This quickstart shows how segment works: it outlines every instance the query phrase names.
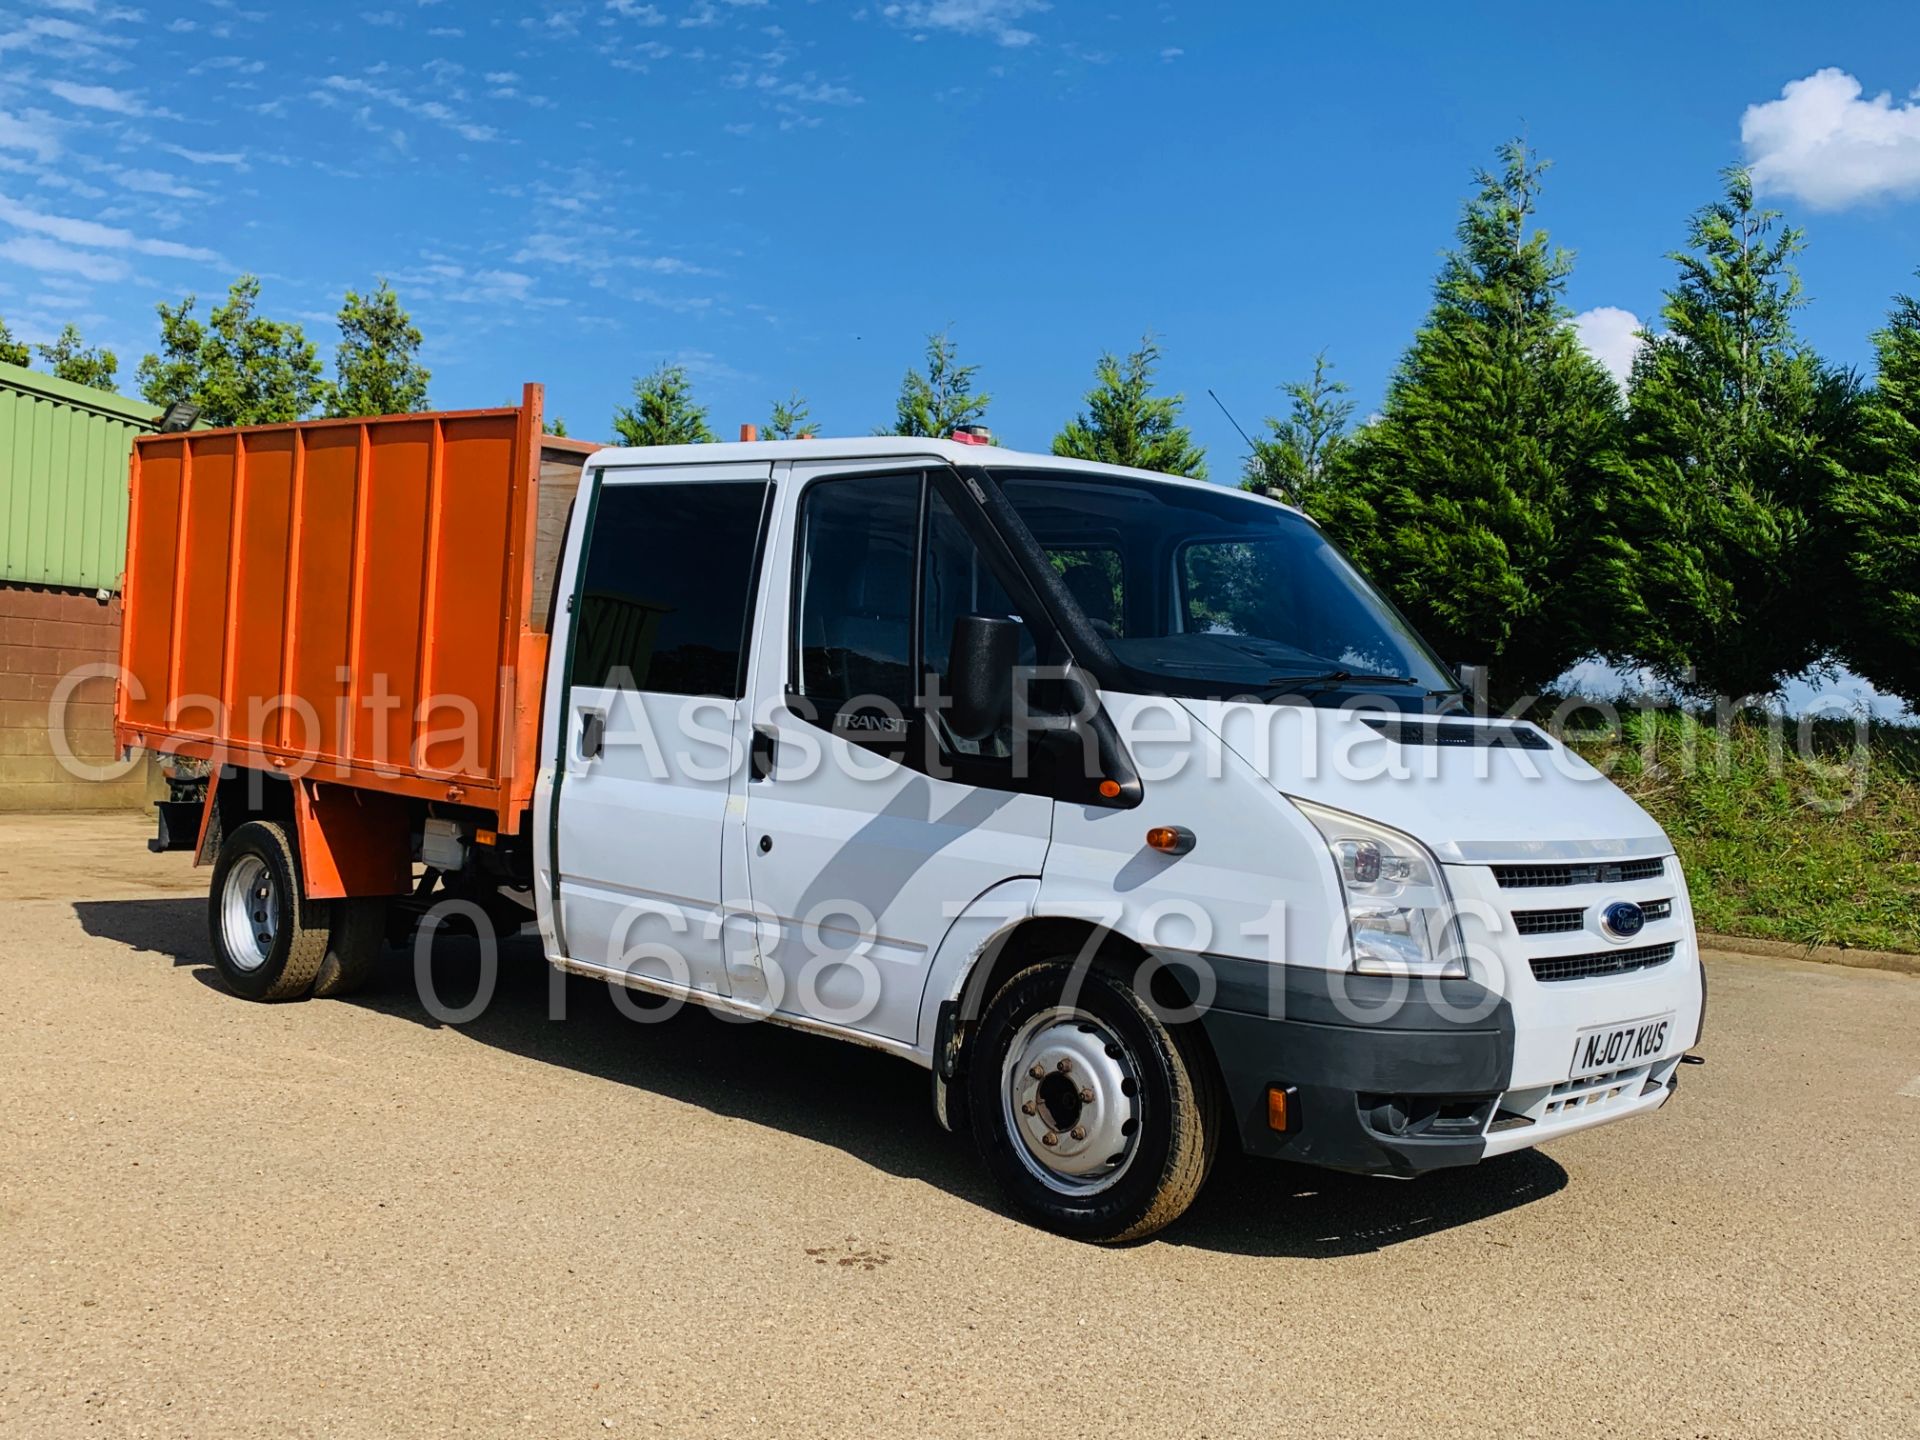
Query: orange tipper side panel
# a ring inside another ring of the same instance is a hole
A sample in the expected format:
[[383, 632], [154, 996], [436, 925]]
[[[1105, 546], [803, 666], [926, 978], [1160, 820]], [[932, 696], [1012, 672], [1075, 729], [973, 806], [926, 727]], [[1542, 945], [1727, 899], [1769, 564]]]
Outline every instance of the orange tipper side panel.
[[[474, 700], [500, 690], [501, 638], [497, 628], [474, 624], [473, 617], [504, 614], [508, 609], [510, 577], [503, 562], [508, 553], [515, 483], [516, 434], [513, 419], [451, 421], [444, 426], [438, 481], [443, 493], [435, 542], [429, 552], [428, 589], [421, 630], [427, 645], [421, 661], [421, 765], [434, 773], [465, 773], [476, 756], [495, 753], [501, 718], [490, 705], [470, 714]], [[497, 556], [490, 566], [465, 561], [468, 556]]]
[[297, 753], [338, 757], [345, 754], [344, 725], [349, 667], [349, 624], [353, 579], [359, 428], [333, 427], [302, 437], [302, 473], [295, 513], [293, 560], [284, 581], [296, 600], [288, 615], [290, 662], [286, 703], [280, 709], [280, 748]]
[[530, 756], [542, 676], [515, 673], [526, 658], [545, 654], [527, 623], [539, 465], [540, 391], [529, 385], [520, 408], [333, 421], [143, 437], [136, 441], [125, 597], [124, 680], [119, 700], [120, 740], [341, 784], [496, 807], [504, 829], [516, 829], [531, 777], [517, 774]]
[[181, 549], [188, 562], [177, 576], [180, 607], [174, 638], [170, 690], [176, 729], [216, 739], [221, 733], [224, 632], [228, 619], [230, 531], [233, 507], [236, 439], [230, 434], [192, 445], [184, 492], [184, 536]]
[[415, 713], [417, 668], [425, 621], [423, 580], [432, 519], [430, 465], [436, 427], [432, 422], [404, 422], [366, 430], [361, 454], [360, 521], [356, 547], [361, 559], [354, 572], [351, 757], [381, 769], [412, 769], [410, 717]]
[[173, 623], [173, 588], [184, 476], [185, 440], [170, 438], [140, 444], [135, 453], [127, 569], [122, 583], [130, 595], [137, 585], [142, 603], [124, 614], [122, 644], [122, 683], [116, 692], [117, 718], [124, 725], [159, 728], [166, 723]]
[[291, 432], [271, 432], [246, 440], [242, 483], [245, 490], [235, 507], [236, 525], [231, 635], [221, 693], [232, 703], [231, 722], [237, 737], [248, 744], [266, 744], [278, 741], [278, 709], [260, 702], [281, 692], [285, 650], [288, 546], [291, 528], [293, 472], [297, 439]]

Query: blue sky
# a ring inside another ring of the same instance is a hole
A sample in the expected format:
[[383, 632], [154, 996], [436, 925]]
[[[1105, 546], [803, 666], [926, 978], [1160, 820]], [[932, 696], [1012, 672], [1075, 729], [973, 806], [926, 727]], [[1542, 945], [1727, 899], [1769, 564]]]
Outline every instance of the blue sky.
[[1154, 330], [1219, 477], [1238, 469], [1241, 444], [1204, 394], [1212, 386], [1250, 428], [1325, 346], [1366, 413], [1425, 308], [1432, 275], [1476, 166], [1520, 130], [1551, 160], [1545, 223], [1579, 257], [1569, 299], [1615, 364], [1626, 357], [1630, 320], [1654, 315], [1688, 211], [1711, 196], [1724, 163], [1755, 160], [1774, 202], [1808, 230], [1806, 335], [1836, 359], [1864, 362], [1867, 336], [1920, 261], [1920, 11], [1911, 4], [1559, 7], [1553, 14], [1502, 7], [987, 0], [586, 0], [514, 5], [357, 0], [331, 5], [18, 0], [0, 8], [0, 315], [33, 340], [71, 319], [121, 354], [123, 384], [155, 338], [153, 302], [192, 290], [215, 298], [242, 268], [262, 274], [268, 312], [302, 319], [330, 357], [340, 291], [389, 275], [425, 330], [436, 405], [497, 404], [536, 378], [575, 434], [600, 437], [633, 375], [666, 358], [687, 363], [719, 429], [764, 419], [770, 401], [798, 387], [829, 432], [863, 432], [890, 418], [892, 395], [928, 330], [949, 326], [994, 398], [991, 421], [1008, 443], [1041, 448], [1077, 405], [1097, 354]]

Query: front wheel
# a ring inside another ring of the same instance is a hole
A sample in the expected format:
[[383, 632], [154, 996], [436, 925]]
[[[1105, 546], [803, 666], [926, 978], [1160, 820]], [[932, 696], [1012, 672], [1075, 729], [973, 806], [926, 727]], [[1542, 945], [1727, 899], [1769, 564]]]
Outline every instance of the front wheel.
[[265, 1001], [290, 1000], [306, 996], [327, 953], [330, 928], [329, 906], [306, 899], [294, 850], [284, 827], [270, 821], [250, 821], [237, 828], [222, 844], [210, 881], [209, 931], [215, 965], [226, 985], [243, 998]]
[[983, 1157], [1011, 1203], [1038, 1224], [1078, 1239], [1116, 1244], [1149, 1236], [1182, 1215], [1197, 1195], [1210, 1167], [1219, 1128], [1219, 1107], [1210, 1062], [1192, 1035], [1168, 1026], [1125, 981], [1100, 968], [1079, 971], [1064, 959], [1035, 965], [1013, 976], [989, 1004], [971, 1050], [967, 1081], [974, 1131]]

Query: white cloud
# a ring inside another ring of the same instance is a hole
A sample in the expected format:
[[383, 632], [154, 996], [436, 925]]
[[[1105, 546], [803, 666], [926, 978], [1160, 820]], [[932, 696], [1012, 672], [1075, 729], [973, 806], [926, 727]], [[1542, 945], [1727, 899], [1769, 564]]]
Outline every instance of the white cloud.
[[762, 75], [756, 80], [756, 88], [771, 94], [789, 99], [801, 104], [841, 106], [854, 106], [862, 103], [862, 97], [845, 86], [815, 81], [809, 76], [800, 81], [780, 83], [770, 76]]
[[0, 154], [0, 171], [27, 177], [42, 187], [60, 190], [84, 199], [103, 199], [108, 192], [54, 168]]
[[238, 55], [219, 55], [200, 61], [190, 68], [187, 73], [193, 75], [219, 70], [231, 70], [238, 74], [246, 75], [259, 74], [265, 67], [265, 62], [257, 59], [250, 60]]
[[[107, 47], [126, 48], [134, 43], [129, 37], [106, 34], [98, 20], [85, 26], [57, 17], [36, 17], [0, 34], [0, 53], [16, 49], [34, 51], [66, 59], [90, 59], [100, 68], [124, 69], [126, 63], [109, 57]], [[132, 18], [137, 12], [117, 11], [100, 19], [121, 20]]]
[[159, 149], [197, 165], [221, 165], [244, 169], [248, 168], [244, 152], [220, 152], [199, 150], [172, 143], [161, 143]]
[[637, 0], [607, 0], [606, 8], [623, 18], [647, 27], [660, 26], [667, 23], [667, 17], [653, 4], [641, 3]]
[[1625, 388], [1634, 358], [1643, 342], [1638, 336], [1643, 324], [1633, 312], [1617, 307], [1603, 306], [1590, 309], [1575, 316], [1573, 322], [1581, 345], [1601, 363], [1621, 386]]
[[55, 122], [44, 111], [30, 110], [17, 116], [0, 110], [0, 149], [31, 151], [43, 163], [52, 161], [61, 151]]
[[335, 94], [358, 95], [381, 101], [405, 113], [443, 125], [465, 139], [477, 142], [493, 141], [499, 133], [492, 127], [470, 123], [444, 103], [432, 100], [420, 101], [393, 89], [374, 85], [357, 78], [332, 75], [322, 81], [322, 88], [313, 97], [330, 104]]
[[149, 256], [217, 263], [222, 259], [216, 252], [175, 242], [142, 238], [125, 229], [96, 222], [48, 214], [35, 210], [0, 195], [0, 220], [16, 229], [53, 240], [94, 249], [127, 250]]
[[710, 309], [714, 303], [711, 297], [669, 295], [651, 288], [641, 288], [631, 292], [627, 297], [636, 302], [679, 314], [699, 313]]
[[1169, 62], [1181, 58], [1185, 53], [1181, 47], [1169, 47], [1162, 49], [1159, 53], [1162, 61]]
[[864, 103], [863, 97], [844, 85], [822, 80], [811, 71], [794, 80], [783, 80], [779, 75], [742, 68], [729, 75], [725, 82], [730, 88], [754, 93], [787, 119], [782, 128], [798, 125], [814, 126], [820, 123], [818, 117], [809, 113], [808, 107], [853, 107]]
[[114, 178], [125, 188], [143, 193], [155, 194], [180, 199], [209, 199], [207, 192], [186, 184], [169, 173], [148, 169], [123, 169], [114, 172]]
[[488, 268], [471, 269], [446, 256], [428, 254], [424, 265], [396, 273], [391, 277], [398, 287], [420, 291], [450, 302], [485, 305], [509, 304], [556, 307], [566, 303], [557, 297], [541, 297], [534, 293], [534, 277], [526, 273]]
[[[664, 275], [710, 275], [711, 271], [677, 257], [619, 252], [596, 240], [582, 241], [549, 232], [532, 234], [513, 258], [515, 264], [542, 263], [593, 272], [619, 268], [629, 268]], [[608, 238], [617, 238], [608, 231]]]
[[1013, 23], [1029, 15], [1050, 9], [1048, 0], [897, 0], [880, 8], [884, 17], [905, 28], [917, 31], [943, 30], [961, 34], [991, 37], [1004, 47], [1017, 48], [1031, 43], [1038, 37]]
[[1784, 85], [1779, 99], [1749, 106], [1741, 118], [1741, 136], [1757, 188], [1792, 195], [1819, 209], [1837, 209], [1864, 200], [1920, 193], [1920, 104], [1895, 104], [1886, 91], [1864, 100], [1862, 84], [1846, 71], [1830, 67]]
[[126, 116], [140, 116], [148, 113], [144, 105], [132, 94], [103, 85], [84, 85], [56, 80], [47, 83], [46, 90], [75, 106], [99, 109]]
[[42, 272], [74, 274], [99, 282], [112, 282], [126, 279], [131, 273], [129, 265], [117, 257], [72, 249], [42, 237], [21, 234], [0, 243], [0, 259]]

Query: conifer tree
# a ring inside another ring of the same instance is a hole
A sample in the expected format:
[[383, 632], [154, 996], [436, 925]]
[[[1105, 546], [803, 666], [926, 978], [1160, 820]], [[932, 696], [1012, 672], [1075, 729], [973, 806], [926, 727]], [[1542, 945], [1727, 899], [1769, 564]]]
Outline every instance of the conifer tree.
[[1837, 477], [1834, 507], [1844, 525], [1846, 556], [1852, 594], [1835, 612], [1846, 617], [1842, 646], [1848, 667], [1920, 709], [1920, 300], [1898, 296], [1886, 327], [1873, 336], [1877, 359], [1875, 386], [1861, 406], [1858, 442]]
[[650, 373], [634, 380], [634, 403], [616, 410], [612, 424], [621, 445], [640, 446], [710, 443], [716, 439], [707, 422], [707, 411], [693, 402], [690, 383], [685, 366], [664, 363]]
[[764, 439], [779, 440], [814, 437], [818, 432], [818, 425], [811, 420], [807, 401], [795, 390], [786, 401], [774, 401], [768, 422], [764, 428]]
[[1199, 478], [1206, 477], [1204, 450], [1194, 444], [1189, 430], [1178, 423], [1184, 396], [1154, 395], [1152, 380], [1162, 354], [1152, 335], [1144, 336], [1136, 350], [1124, 357], [1104, 353], [1096, 366], [1096, 386], [1086, 394], [1086, 411], [1067, 424], [1054, 440], [1051, 449], [1057, 455]]
[[991, 397], [986, 393], [974, 393], [973, 385], [979, 366], [958, 364], [956, 346], [948, 332], [938, 332], [928, 336], [925, 374], [910, 368], [904, 375], [896, 407], [896, 423], [882, 434], [946, 439], [962, 426], [983, 422]]
[[1620, 396], [1605, 370], [1579, 345], [1563, 296], [1572, 260], [1535, 223], [1544, 165], [1517, 139], [1500, 148], [1498, 172], [1481, 172], [1437, 281], [1432, 310], [1395, 372], [1379, 419], [1354, 435], [1339, 482], [1310, 497], [1311, 509], [1450, 661], [1489, 665], [1494, 686], [1512, 694], [1547, 683], [1590, 650], [1578, 613], [1565, 602], [1569, 564], [1580, 554], [1594, 501], [1617, 461]]
[[1831, 642], [1830, 622], [1841, 565], [1824, 519], [1831, 471], [1857, 410], [1853, 377], [1827, 370], [1795, 334], [1792, 316], [1802, 303], [1792, 257], [1803, 247], [1799, 230], [1777, 227], [1779, 213], [1757, 208], [1749, 175], [1737, 166], [1724, 173], [1724, 194], [1692, 217], [1688, 248], [1671, 256], [1681, 272], [1662, 309], [1663, 332], [1650, 337], [1635, 362], [1629, 385], [1626, 464], [1599, 537], [1594, 594], [1610, 613], [1605, 648], [1615, 658], [1638, 660], [1682, 687], [1738, 698], [1767, 692], [1822, 660]]
[[1309, 380], [1288, 382], [1280, 387], [1291, 401], [1287, 418], [1269, 417], [1264, 421], [1269, 433], [1253, 441], [1253, 451], [1246, 459], [1242, 487], [1296, 504], [1309, 503], [1330, 480], [1348, 445], [1347, 425], [1355, 405], [1344, 397], [1351, 387], [1331, 377], [1332, 365], [1324, 350], [1315, 356], [1312, 376]]

